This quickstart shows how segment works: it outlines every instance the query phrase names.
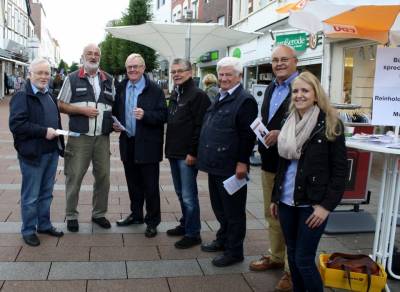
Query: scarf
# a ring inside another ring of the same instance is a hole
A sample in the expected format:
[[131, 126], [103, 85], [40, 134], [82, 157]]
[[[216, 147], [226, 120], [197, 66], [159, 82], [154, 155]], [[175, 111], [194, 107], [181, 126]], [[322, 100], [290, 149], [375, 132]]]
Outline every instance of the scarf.
[[278, 151], [280, 156], [284, 158], [289, 160], [296, 159], [298, 160], [300, 158], [303, 145], [307, 140], [310, 136], [317, 123], [318, 117], [320, 111], [319, 107], [314, 105], [304, 114], [301, 119], [299, 113], [295, 110], [291, 112], [282, 128], [280, 133], [278, 137]]

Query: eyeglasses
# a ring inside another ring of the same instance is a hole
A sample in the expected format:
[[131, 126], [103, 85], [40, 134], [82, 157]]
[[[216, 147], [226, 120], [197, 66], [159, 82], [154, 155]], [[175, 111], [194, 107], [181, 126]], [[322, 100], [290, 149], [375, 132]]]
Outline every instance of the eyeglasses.
[[39, 76], [43, 76], [47, 77], [50, 76], [50, 72], [46, 71], [41, 71], [33, 72], [32, 70], [31, 74], [32, 73]]
[[181, 74], [187, 71], [191, 71], [188, 69], [178, 69], [176, 70], [172, 70], [170, 71], [171, 75], [180, 74]]
[[143, 65], [127, 65], [126, 68], [128, 70], [136, 70], [143, 67]]
[[286, 64], [288, 63], [290, 59], [295, 58], [297, 57], [281, 57], [283, 58], [278, 59], [280, 58], [273, 58], [272, 60], [272, 64], [278, 64], [280, 61], [280, 63], [284, 63]]
[[86, 52], [85, 55], [88, 56], [100, 57], [100, 53], [96, 52]]

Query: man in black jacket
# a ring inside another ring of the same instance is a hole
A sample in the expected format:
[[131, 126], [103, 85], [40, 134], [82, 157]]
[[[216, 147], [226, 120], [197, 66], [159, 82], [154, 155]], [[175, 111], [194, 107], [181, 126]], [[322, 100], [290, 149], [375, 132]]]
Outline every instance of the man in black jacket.
[[207, 94], [196, 86], [192, 78], [192, 68], [189, 61], [182, 59], [176, 59], [172, 61], [171, 70], [171, 74], [175, 87], [170, 99], [168, 114], [168, 123], [166, 136], [165, 155], [169, 159], [174, 186], [176, 192], [179, 199], [182, 211], [182, 216], [180, 220], [180, 224], [174, 228], [167, 231], [167, 234], [171, 236], [185, 236], [174, 244], [176, 248], [185, 249], [201, 243], [200, 231], [201, 227], [200, 218], [200, 211], [198, 199], [198, 192], [196, 179], [197, 173], [196, 163], [198, 142], [203, 118], [206, 110], [210, 104]]
[[270, 208], [272, 191], [274, 184], [274, 180], [278, 165], [278, 160], [279, 156], [276, 143], [286, 113], [290, 104], [291, 88], [291, 83], [294, 78], [298, 76], [297, 67], [297, 58], [294, 50], [290, 47], [283, 45], [279, 45], [272, 51], [272, 69], [276, 78], [267, 88], [265, 94], [261, 110], [262, 121], [269, 131], [264, 139], [269, 148], [266, 148], [260, 141], [258, 147], [262, 161], [262, 185], [263, 191], [265, 216], [269, 226], [270, 254], [250, 263], [250, 269], [254, 271], [263, 271], [271, 269], [280, 269], [284, 267], [285, 271], [283, 276], [276, 286], [276, 291], [284, 292], [293, 290], [286, 258], [286, 250], [283, 235], [279, 221], [271, 215]]
[[53, 196], [53, 190], [59, 155], [63, 155], [64, 147], [64, 140], [55, 130], [61, 128], [61, 121], [56, 99], [49, 94], [47, 86], [50, 75], [50, 65], [46, 59], [39, 58], [32, 61], [29, 67], [30, 78], [23, 89], [13, 96], [10, 103], [10, 109], [9, 126], [14, 138], [14, 145], [17, 152], [22, 176], [21, 197], [21, 211], [22, 223], [21, 232], [25, 243], [31, 246], [37, 246], [41, 243], [35, 232], [57, 237], [63, 236], [63, 232], [55, 229], [52, 225], [50, 219], [50, 207]]
[[[122, 81], [117, 88], [116, 101], [112, 112], [123, 126], [125, 130], [115, 122], [113, 126], [115, 131], [121, 131], [119, 143], [121, 160], [123, 162], [131, 205], [131, 214], [124, 219], [117, 221], [117, 226], [125, 226], [133, 224], [142, 224], [144, 221], [147, 225], [145, 237], [153, 237], [157, 235], [157, 227], [161, 220], [159, 182], [159, 164], [163, 157], [162, 149], [163, 145], [164, 125], [167, 119], [167, 110], [164, 92], [145, 74], [145, 62], [140, 54], [130, 54], [125, 63], [128, 78]], [[143, 207], [146, 199], [146, 216], [143, 215]]]
[[240, 82], [243, 68], [239, 59], [232, 57], [225, 57], [218, 62], [217, 69], [220, 86], [220, 91], [214, 102], [207, 111], [202, 126], [199, 142], [197, 165], [199, 169], [208, 173], [208, 180], [211, 204], [215, 215], [220, 224], [220, 228], [216, 235], [216, 240], [202, 245], [202, 250], [208, 252], [224, 250], [224, 254], [214, 258], [212, 264], [218, 267], [225, 267], [243, 261], [243, 243], [246, 231], [246, 210], [247, 186], [244, 186], [231, 195], [225, 190], [223, 182], [229, 177], [234, 176], [238, 179], [246, 179], [249, 168], [249, 160], [254, 144], [255, 136], [250, 127], [257, 115], [258, 110], [256, 100], [243, 87]]

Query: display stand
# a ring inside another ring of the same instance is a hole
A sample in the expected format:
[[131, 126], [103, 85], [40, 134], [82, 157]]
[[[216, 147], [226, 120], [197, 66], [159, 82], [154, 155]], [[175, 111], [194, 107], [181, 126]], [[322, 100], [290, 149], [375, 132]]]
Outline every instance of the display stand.
[[384, 164], [382, 174], [382, 178], [375, 230], [375, 235], [372, 253], [373, 259], [382, 264], [386, 269], [389, 275], [396, 279], [400, 280], [400, 275], [396, 275], [392, 270], [392, 261], [396, 230], [397, 216], [399, 208], [400, 188], [399, 162], [400, 154], [400, 149], [395, 149], [384, 146], [366, 142], [354, 141], [346, 141], [346, 145], [352, 148], [370, 152], [380, 153], [384, 154]]
[[[348, 171], [345, 192], [339, 205], [351, 206], [351, 209], [343, 210], [336, 210], [330, 214], [328, 222], [324, 232], [327, 234], [339, 234], [362, 233], [373, 233], [375, 230], [375, 221], [372, 215], [368, 212], [360, 209], [360, 205], [365, 204], [369, 204], [370, 193], [367, 189], [368, 180], [371, 166], [371, 154], [368, 152], [361, 152], [356, 149], [347, 148]], [[345, 127], [354, 127], [354, 134], [360, 133], [373, 134], [373, 126], [365, 123], [358, 123], [344, 122]], [[342, 110], [358, 110], [360, 106], [352, 104], [332, 104], [339, 112]]]

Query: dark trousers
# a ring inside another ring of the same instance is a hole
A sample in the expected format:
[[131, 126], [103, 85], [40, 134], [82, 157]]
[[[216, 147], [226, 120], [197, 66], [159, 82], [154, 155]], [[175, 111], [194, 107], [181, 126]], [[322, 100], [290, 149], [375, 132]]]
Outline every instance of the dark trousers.
[[303, 292], [307, 291], [312, 292], [324, 292], [323, 284], [318, 270], [315, 263], [316, 251], [321, 237], [326, 225], [327, 220], [317, 228], [311, 229], [304, 223], [307, 219], [314, 211], [313, 207], [295, 207], [280, 203], [279, 206], [279, 217], [287, 248], [288, 261], [292, 279], [294, 292]]
[[216, 235], [216, 240], [225, 246], [225, 254], [231, 256], [240, 258], [243, 257], [243, 243], [246, 232], [246, 212], [247, 186], [245, 186], [232, 195], [229, 195], [224, 188], [223, 182], [227, 177], [213, 175], [209, 173], [208, 180], [210, 197], [212, 208], [217, 219], [220, 224], [220, 228]]
[[[159, 168], [159, 163], [150, 163], [140, 164], [134, 162], [134, 138], [128, 138], [128, 147], [127, 160], [123, 162], [129, 195], [131, 203], [130, 208], [135, 219], [143, 219], [148, 226], [156, 227], [161, 222], [160, 203], [159, 176], [160, 169]], [[143, 217], [143, 207], [146, 200], [146, 215]]]

